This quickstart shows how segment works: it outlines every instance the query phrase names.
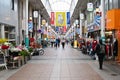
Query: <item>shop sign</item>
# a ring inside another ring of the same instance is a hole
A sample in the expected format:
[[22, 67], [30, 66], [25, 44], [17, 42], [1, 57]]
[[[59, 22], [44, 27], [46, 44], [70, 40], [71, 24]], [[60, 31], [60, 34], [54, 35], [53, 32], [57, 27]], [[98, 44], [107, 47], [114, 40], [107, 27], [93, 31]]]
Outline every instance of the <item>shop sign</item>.
[[76, 20], [75, 23], [75, 25], [78, 24], [78, 20]]
[[89, 11], [93, 11], [93, 3], [87, 3], [87, 10]]
[[34, 11], [33, 14], [34, 18], [38, 18], [38, 11]]
[[82, 12], [80, 15], [80, 19], [83, 20], [84, 18], [84, 14]]

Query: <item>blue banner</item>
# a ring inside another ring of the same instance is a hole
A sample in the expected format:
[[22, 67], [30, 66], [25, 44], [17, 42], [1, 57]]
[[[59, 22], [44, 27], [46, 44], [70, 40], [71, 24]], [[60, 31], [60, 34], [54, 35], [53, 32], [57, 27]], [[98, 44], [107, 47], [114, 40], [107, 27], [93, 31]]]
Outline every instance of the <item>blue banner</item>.
[[70, 25], [70, 12], [67, 12], [67, 25]]
[[56, 32], [60, 31], [59, 30], [59, 27], [56, 27]]
[[28, 29], [29, 31], [33, 31], [33, 25], [32, 21], [29, 21], [28, 24]]
[[101, 21], [101, 16], [95, 16], [94, 20], [95, 26], [96, 24], [99, 28], [101, 24], [101, 23], [100, 19]]

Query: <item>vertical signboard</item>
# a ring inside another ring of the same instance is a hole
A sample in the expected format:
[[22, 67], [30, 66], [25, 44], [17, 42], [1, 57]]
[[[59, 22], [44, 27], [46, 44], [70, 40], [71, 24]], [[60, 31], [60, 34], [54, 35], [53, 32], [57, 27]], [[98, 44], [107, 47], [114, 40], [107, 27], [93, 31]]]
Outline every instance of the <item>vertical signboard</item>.
[[28, 29], [31, 33], [33, 30], [33, 22], [30, 20], [28, 23]]
[[51, 25], [54, 25], [55, 13], [53, 12], [51, 12], [51, 20], [50, 18], [51, 22]]
[[67, 12], [67, 25], [70, 25], [70, 12]]

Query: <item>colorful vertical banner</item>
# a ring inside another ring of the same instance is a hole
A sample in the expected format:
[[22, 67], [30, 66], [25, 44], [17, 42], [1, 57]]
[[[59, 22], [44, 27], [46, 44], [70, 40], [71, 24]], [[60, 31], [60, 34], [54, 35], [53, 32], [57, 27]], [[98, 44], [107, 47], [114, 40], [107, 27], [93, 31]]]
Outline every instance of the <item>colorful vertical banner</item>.
[[60, 31], [59, 30], [59, 27], [56, 27], [56, 32]]
[[66, 13], [64, 12], [56, 12], [56, 18], [55, 23], [56, 21], [56, 26], [66, 26]]
[[28, 23], [28, 29], [31, 33], [33, 30], [33, 22], [30, 20]]
[[50, 22], [51, 20], [51, 25], [54, 25], [55, 13], [53, 12], [51, 12], [51, 17]]
[[65, 34], [66, 30], [66, 26], [63, 27], [63, 31]]
[[70, 12], [67, 12], [67, 25], [70, 25]]

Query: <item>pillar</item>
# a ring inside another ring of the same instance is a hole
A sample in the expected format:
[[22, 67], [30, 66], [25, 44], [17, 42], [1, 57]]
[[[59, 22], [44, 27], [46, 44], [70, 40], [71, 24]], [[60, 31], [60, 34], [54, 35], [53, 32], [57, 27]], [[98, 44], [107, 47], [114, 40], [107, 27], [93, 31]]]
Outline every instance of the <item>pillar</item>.
[[5, 27], [2, 23], [1, 26], [1, 38], [5, 38]]
[[80, 20], [80, 35], [82, 38], [82, 20]]
[[24, 13], [23, 11], [24, 15], [23, 13], [24, 17], [24, 20], [25, 24], [24, 22], [25, 30], [25, 46], [29, 47], [29, 43], [28, 32], [28, 0], [25, 0], [23, 3], [23, 7], [24, 11], [23, 9]]
[[[38, 21], [38, 30], [41, 30], [41, 15], [39, 10]], [[40, 41], [41, 44], [41, 33], [39, 33], [38, 37]]]
[[105, 0], [101, 0], [101, 14], [102, 12], [101, 19], [101, 37], [105, 37]]

